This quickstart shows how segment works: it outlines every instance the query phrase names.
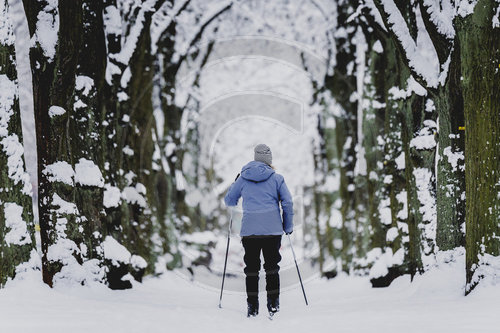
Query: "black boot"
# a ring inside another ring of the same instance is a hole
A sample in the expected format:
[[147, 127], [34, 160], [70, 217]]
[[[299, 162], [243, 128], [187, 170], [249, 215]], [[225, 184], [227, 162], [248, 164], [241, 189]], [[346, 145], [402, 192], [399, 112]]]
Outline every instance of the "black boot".
[[267, 308], [271, 316], [275, 314], [275, 313], [279, 311], [279, 296], [275, 296], [273, 297], [268, 297], [267, 300]]
[[247, 312], [247, 317], [254, 317], [258, 315], [259, 308], [259, 304], [258, 301], [251, 301], [253, 302], [248, 301], [247, 304], [248, 314]]

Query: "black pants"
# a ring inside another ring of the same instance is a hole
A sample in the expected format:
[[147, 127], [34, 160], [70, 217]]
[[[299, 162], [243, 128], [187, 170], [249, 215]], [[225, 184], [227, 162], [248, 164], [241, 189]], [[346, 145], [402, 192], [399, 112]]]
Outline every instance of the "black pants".
[[279, 297], [280, 288], [279, 273], [279, 263], [281, 259], [279, 251], [281, 244], [281, 235], [276, 236], [269, 236], [259, 237], [257, 236], [243, 237], [242, 242], [245, 251], [244, 260], [246, 266], [244, 270], [246, 277], [246, 283], [247, 301], [253, 303], [258, 302], [258, 290], [259, 272], [261, 267], [260, 256], [261, 250], [264, 258], [264, 267], [266, 274], [266, 286], [267, 296], [271, 298], [275, 298]]

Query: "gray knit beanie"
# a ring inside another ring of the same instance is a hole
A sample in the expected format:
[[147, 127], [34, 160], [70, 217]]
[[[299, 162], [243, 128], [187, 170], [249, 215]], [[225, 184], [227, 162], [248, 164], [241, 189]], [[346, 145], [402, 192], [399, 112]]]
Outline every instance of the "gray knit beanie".
[[263, 144], [258, 144], [254, 149], [254, 160], [257, 161], [263, 162], [269, 165], [273, 164], [272, 163], [272, 153], [270, 149], [267, 145]]

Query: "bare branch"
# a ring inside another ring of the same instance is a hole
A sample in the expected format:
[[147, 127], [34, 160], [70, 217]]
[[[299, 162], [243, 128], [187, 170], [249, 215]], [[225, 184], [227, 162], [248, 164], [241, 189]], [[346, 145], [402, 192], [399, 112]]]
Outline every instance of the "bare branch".
[[[214, 43], [213, 41], [208, 44], [206, 53], [204, 55], [200, 65], [196, 72], [195, 77], [194, 81], [193, 79], [192, 87], [199, 87], [199, 80], [201, 76], [202, 71], [204, 67], [207, 63], [213, 49]], [[196, 100], [196, 99], [192, 93], [190, 92], [186, 101], [180, 112], [183, 113], [188, 106], [190, 101], [194, 99]]]
[[188, 6], [191, 2], [191, 0], [187, 0], [179, 9], [175, 15], [174, 16], [174, 17], [178, 17]]
[[216, 13], [202, 25], [197, 33], [194, 38], [190, 42], [185, 54], [182, 55], [177, 63], [177, 69], [179, 68], [182, 63], [187, 57], [190, 53], [191, 48], [200, 40], [205, 30], [215, 19], [228, 10], [232, 7], [233, 3], [232, 0], [230, 3], [221, 9]]

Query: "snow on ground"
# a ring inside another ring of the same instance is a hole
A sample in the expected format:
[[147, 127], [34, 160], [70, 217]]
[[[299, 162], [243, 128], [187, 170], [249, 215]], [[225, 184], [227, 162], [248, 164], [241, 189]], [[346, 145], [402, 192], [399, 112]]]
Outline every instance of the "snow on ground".
[[261, 332], [265, 331], [286, 332], [449, 332], [499, 332], [498, 315], [500, 308], [500, 286], [480, 286], [470, 296], [463, 297], [463, 260], [432, 271], [410, 283], [408, 277], [402, 277], [394, 281], [391, 287], [383, 289], [371, 289], [367, 278], [340, 276], [330, 281], [319, 279], [312, 280], [305, 285], [310, 305], [306, 307], [299, 287], [282, 292], [280, 314], [274, 321], [268, 320], [265, 314], [264, 294], [261, 294], [260, 315], [256, 318], [246, 319], [245, 296], [240, 293], [224, 294], [222, 310], [217, 307], [219, 295], [218, 291], [187, 280], [182, 274], [170, 272], [159, 278], [149, 278], [143, 284], [136, 283], [133, 290], [111, 291], [101, 286], [87, 287], [59, 287], [52, 290], [40, 282], [38, 277], [31, 277], [9, 283], [0, 293], [0, 320], [2, 332], [87, 332], [232, 332]]

